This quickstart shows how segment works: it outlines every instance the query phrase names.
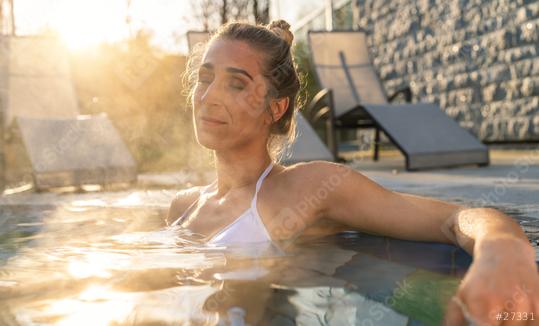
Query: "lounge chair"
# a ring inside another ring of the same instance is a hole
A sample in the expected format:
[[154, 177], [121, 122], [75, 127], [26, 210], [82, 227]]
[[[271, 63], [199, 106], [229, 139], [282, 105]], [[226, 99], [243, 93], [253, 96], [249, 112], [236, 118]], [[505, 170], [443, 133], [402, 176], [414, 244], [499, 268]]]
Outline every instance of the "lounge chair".
[[[366, 33], [361, 31], [308, 31], [308, 42], [317, 79], [322, 89], [313, 99], [310, 105], [314, 122], [325, 118], [328, 137], [328, 145], [335, 156], [338, 157], [338, 146], [336, 136], [336, 130], [340, 129], [375, 128], [375, 134], [373, 159], [378, 160], [380, 133], [381, 130], [389, 139], [405, 156], [407, 170], [444, 167], [471, 164], [483, 166], [490, 164], [488, 148], [469, 132], [459, 126], [457, 122], [445, 114], [437, 105], [428, 103], [398, 104], [389, 103], [401, 93], [405, 95], [407, 101], [411, 102], [411, 92], [408, 87], [390, 96], [387, 95], [369, 57]], [[327, 104], [324, 110], [317, 109], [321, 104]]]
[[210, 34], [209, 32], [205, 31], [188, 31], [186, 34], [188, 44], [188, 48], [190, 52], [199, 44], [203, 44], [207, 42], [209, 40]]
[[57, 39], [51, 37], [23, 36], [14, 37], [6, 36], [0, 36], [0, 105], [2, 109], [4, 126], [9, 126], [17, 116], [21, 116], [45, 118], [50, 117], [62, 118], [75, 117], [79, 114], [77, 98], [71, 79], [68, 59], [64, 52], [65, 51]]
[[33, 36], [11, 37], [0, 37], [0, 111], [5, 114], [5, 127], [16, 126], [16, 135], [20, 134], [24, 148], [31, 164], [32, 176], [36, 190], [67, 186], [81, 186], [87, 184], [100, 184], [106, 186], [113, 183], [135, 183], [137, 176], [136, 163], [111, 122], [105, 114], [93, 115], [80, 115], [77, 97], [71, 80], [68, 59], [62, 46], [54, 38]]
[[106, 114], [88, 116], [80, 115], [75, 118], [50, 118], [46, 119], [17, 117], [16, 121], [33, 169], [33, 179], [36, 190], [40, 190], [57, 187], [72, 186], [82, 186], [88, 184], [98, 184], [104, 187], [113, 184], [135, 184], [137, 179], [137, 170], [136, 163], [123, 141]]

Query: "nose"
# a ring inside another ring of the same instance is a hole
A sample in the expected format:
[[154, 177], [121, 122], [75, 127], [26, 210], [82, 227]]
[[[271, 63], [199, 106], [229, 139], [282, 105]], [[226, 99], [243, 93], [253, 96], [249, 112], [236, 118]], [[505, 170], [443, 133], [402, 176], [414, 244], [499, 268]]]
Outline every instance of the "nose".
[[216, 80], [214, 80], [207, 86], [200, 99], [202, 104], [209, 105], [221, 104], [222, 96], [221, 92], [222, 92], [220, 83]]

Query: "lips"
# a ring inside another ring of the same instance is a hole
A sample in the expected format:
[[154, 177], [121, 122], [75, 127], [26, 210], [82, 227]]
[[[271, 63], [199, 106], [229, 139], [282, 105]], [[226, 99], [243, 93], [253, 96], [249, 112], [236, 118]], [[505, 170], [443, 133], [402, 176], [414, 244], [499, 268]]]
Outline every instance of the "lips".
[[217, 125], [221, 125], [226, 124], [226, 122], [221, 120], [216, 119], [208, 117], [200, 117], [201, 121], [210, 124]]

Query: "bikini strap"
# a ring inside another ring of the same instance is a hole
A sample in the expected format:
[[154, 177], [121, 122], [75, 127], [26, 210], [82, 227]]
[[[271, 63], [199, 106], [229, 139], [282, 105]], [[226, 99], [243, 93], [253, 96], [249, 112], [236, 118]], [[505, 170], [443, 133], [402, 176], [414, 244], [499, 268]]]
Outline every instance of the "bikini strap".
[[255, 194], [252, 201], [251, 206], [255, 208], [256, 208], [256, 202], [258, 193], [261, 187], [263, 181], [269, 173], [270, 173], [273, 166], [273, 162], [270, 162], [266, 169], [264, 171], [261, 175], [257, 181], [256, 186]]
[[[191, 212], [195, 207], [198, 202], [199, 202], [201, 197], [204, 196], [208, 189], [212, 187], [217, 181], [217, 180], [204, 187], [200, 191], [199, 197], [191, 203], [191, 204], [177, 220], [170, 226], [174, 226], [178, 224], [183, 222], [183, 221]], [[256, 208], [257, 195], [261, 187], [262, 183], [266, 176], [270, 173], [273, 166], [273, 162], [270, 162], [266, 168], [257, 181], [256, 186], [255, 194], [251, 203], [251, 207]]]

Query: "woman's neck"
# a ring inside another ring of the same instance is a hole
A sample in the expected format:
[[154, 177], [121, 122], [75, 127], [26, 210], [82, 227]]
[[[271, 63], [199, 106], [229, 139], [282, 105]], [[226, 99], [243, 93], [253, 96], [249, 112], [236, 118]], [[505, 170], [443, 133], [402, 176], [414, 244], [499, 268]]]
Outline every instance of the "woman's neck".
[[216, 167], [217, 175], [218, 197], [223, 196], [231, 190], [255, 184], [259, 177], [272, 161], [267, 151], [265, 151], [259, 155], [254, 155], [246, 156], [234, 154], [235, 155], [224, 155], [216, 152]]

